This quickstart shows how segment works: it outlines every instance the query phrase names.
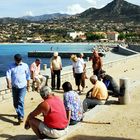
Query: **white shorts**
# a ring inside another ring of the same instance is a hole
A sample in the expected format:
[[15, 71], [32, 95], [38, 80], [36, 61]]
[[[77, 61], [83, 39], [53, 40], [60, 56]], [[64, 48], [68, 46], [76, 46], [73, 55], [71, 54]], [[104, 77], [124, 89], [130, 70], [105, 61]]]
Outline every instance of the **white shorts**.
[[41, 133], [49, 137], [53, 138], [57, 138], [61, 137], [67, 133], [67, 128], [63, 129], [65, 130], [60, 130], [54, 129], [47, 127], [44, 123], [40, 122], [39, 126], [39, 130], [40, 132]]

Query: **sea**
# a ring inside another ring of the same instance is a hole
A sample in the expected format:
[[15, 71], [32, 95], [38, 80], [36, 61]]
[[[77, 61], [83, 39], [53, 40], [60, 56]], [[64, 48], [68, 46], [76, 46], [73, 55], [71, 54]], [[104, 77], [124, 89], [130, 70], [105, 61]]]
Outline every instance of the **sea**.
[[[0, 44], [0, 77], [6, 76], [5, 75], [6, 71], [8, 67], [8, 65], [14, 61], [14, 55], [18, 53], [22, 55], [23, 61], [29, 65], [36, 59], [28, 56], [28, 52], [31, 51], [48, 51], [52, 52], [56, 51], [60, 52], [64, 51], [65, 52], [84, 52], [91, 52], [91, 51], [95, 46], [95, 44], [89, 43], [27, 43], [23, 44], [19, 43], [20, 44], [16, 43], [17, 44]], [[71, 62], [69, 58], [62, 58], [62, 61], [63, 67], [70, 65], [71, 65]], [[47, 67], [51, 66], [50, 65], [50, 58], [41, 58], [43, 64], [47, 64]], [[42, 67], [44, 65], [41, 65], [41, 66]]]

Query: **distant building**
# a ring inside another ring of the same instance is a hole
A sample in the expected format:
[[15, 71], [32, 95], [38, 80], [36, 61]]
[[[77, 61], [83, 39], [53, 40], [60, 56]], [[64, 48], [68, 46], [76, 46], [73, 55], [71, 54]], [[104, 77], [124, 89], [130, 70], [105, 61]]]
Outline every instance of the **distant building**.
[[45, 41], [40, 38], [42, 37], [37, 37], [33, 39], [32, 42], [33, 43], [43, 43]]
[[119, 33], [117, 32], [108, 32], [106, 33], [107, 35], [107, 39], [110, 40], [114, 41], [118, 41], [118, 39]]
[[100, 35], [104, 36], [104, 38], [107, 38], [107, 34], [104, 32], [92, 32], [93, 34]]
[[80, 31], [78, 32], [74, 31], [76, 32], [68, 32], [68, 34], [71, 38], [72, 36], [72, 39], [74, 39], [78, 37], [86, 35], [85, 34], [85, 33]]
[[86, 36], [85, 35], [81, 35], [78, 37], [82, 40], [86, 40]]

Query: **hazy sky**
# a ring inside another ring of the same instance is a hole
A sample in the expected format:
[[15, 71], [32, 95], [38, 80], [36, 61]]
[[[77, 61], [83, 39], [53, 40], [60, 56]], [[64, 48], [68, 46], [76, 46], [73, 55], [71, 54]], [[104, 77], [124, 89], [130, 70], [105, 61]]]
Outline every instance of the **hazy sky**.
[[[97, 8], [101, 8], [113, 0], [0, 0], [0, 17], [19, 17], [27, 15], [35, 16], [44, 14], [57, 13], [62, 13], [73, 14], [80, 13], [87, 9], [92, 7]], [[133, 4], [140, 5], [140, 0], [125, 0]]]

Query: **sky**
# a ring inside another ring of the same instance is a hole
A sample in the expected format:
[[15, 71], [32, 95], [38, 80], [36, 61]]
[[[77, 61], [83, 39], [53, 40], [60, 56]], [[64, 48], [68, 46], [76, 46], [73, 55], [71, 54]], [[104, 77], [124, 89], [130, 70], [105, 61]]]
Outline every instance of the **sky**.
[[[60, 13], [64, 13], [72, 15], [83, 12], [89, 8], [93, 7], [98, 9], [103, 7], [112, 1], [113, 0], [0, 0], [0, 18], [5, 17], [16, 17], [14, 18], [25, 16], [36, 16], [45, 14]], [[140, 0], [126, 0], [126, 1], [140, 6]]]

